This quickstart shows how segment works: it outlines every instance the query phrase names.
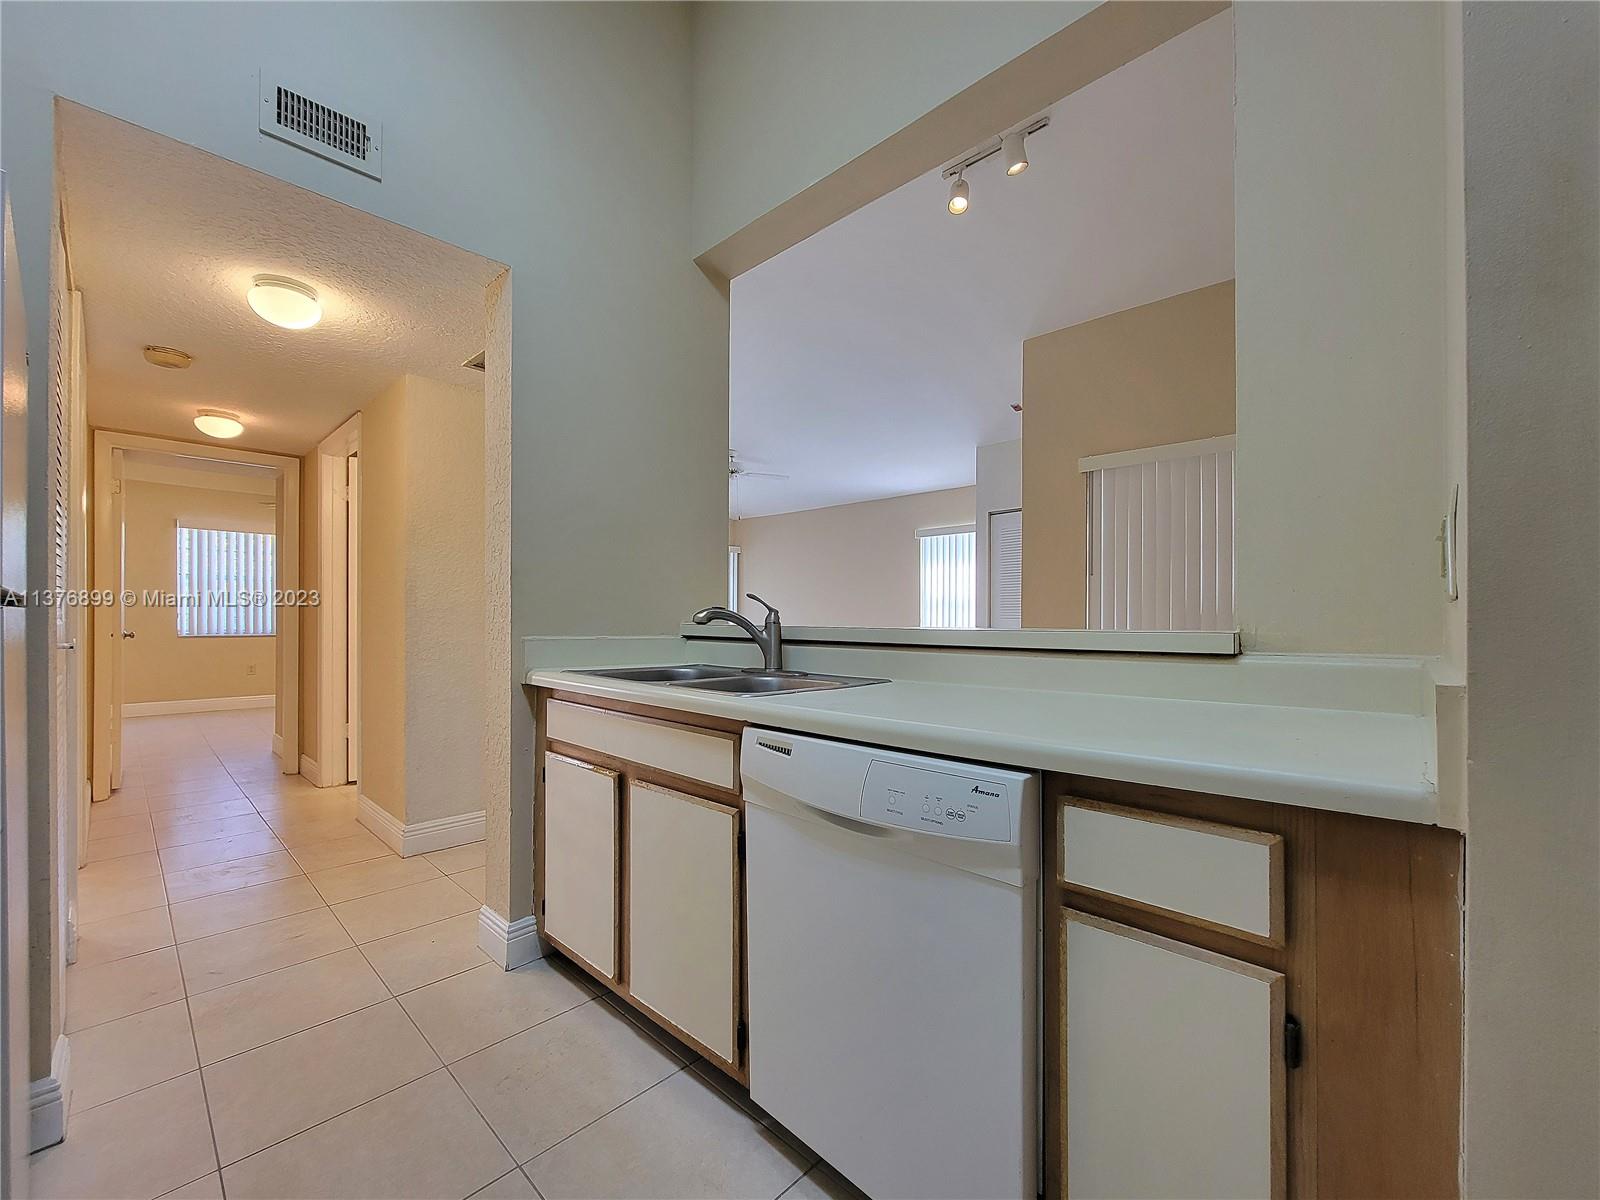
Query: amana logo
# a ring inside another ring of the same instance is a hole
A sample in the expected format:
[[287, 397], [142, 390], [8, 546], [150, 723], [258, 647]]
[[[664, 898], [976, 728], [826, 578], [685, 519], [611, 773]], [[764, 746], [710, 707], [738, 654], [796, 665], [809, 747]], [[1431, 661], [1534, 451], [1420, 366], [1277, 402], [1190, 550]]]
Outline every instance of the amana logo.
[[987, 789], [981, 785], [974, 785], [971, 790], [973, 794], [977, 794], [993, 798], [1000, 798], [1001, 794], [999, 791]]

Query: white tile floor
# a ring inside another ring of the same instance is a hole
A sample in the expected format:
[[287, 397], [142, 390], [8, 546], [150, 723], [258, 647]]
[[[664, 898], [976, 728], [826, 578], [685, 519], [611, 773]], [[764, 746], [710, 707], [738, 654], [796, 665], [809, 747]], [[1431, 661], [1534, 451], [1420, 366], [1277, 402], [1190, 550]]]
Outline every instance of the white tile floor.
[[754, 1108], [736, 1086], [621, 1010], [568, 968], [541, 961], [507, 974], [477, 949], [477, 914], [485, 888], [481, 844], [402, 860], [357, 823], [354, 788], [319, 789], [281, 773], [271, 751], [269, 710], [127, 720], [125, 787], [92, 811], [90, 863], [81, 872], [79, 958], [67, 975], [71, 1108], [66, 1142], [32, 1157], [33, 1194], [47, 1198], [261, 1197], [266, 1198], [664, 1197], [843, 1198], [854, 1191]]

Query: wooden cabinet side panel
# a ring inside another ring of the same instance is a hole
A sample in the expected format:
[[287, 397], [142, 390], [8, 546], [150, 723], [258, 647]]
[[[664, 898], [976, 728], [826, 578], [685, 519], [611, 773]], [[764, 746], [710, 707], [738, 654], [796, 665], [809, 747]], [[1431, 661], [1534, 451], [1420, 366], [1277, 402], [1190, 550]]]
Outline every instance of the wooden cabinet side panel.
[[1455, 1197], [1458, 1193], [1462, 1023], [1461, 926], [1461, 836], [1439, 828], [1319, 813], [1317, 843], [1318, 909], [1316, 952], [1320, 997], [1316, 1024], [1307, 1027], [1309, 1055], [1316, 1057], [1320, 1147], [1318, 1192], [1325, 1197]]

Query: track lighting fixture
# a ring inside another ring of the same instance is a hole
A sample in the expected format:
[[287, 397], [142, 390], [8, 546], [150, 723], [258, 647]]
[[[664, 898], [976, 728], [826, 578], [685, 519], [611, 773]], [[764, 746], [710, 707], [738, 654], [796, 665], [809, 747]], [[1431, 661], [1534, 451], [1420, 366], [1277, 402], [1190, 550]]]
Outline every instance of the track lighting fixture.
[[969, 186], [963, 177], [958, 174], [951, 186], [947, 207], [950, 214], [955, 215], [965, 214], [969, 206]]
[[1024, 143], [1025, 134], [1020, 129], [1005, 135], [1002, 141], [1002, 153], [1006, 166], [1006, 175], [1017, 176], [1027, 169], [1029, 164]]
[[1026, 123], [1000, 135], [995, 135], [943, 169], [942, 177], [952, 181], [947, 206], [948, 211], [953, 215], [965, 214], [970, 205], [969, 186], [963, 172], [998, 154], [1003, 159], [1006, 175], [1013, 178], [1025, 171], [1029, 165], [1025, 141], [1026, 137], [1048, 127], [1051, 115], [1044, 113]]

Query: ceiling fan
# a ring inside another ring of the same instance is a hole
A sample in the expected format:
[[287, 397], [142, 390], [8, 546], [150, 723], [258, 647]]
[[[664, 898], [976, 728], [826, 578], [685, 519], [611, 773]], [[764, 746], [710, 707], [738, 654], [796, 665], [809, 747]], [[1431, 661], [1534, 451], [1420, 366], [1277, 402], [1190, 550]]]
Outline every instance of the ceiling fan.
[[730, 449], [728, 453], [728, 469], [730, 496], [730, 506], [732, 518], [736, 520], [741, 518], [742, 512], [739, 501], [740, 479], [757, 479], [786, 480], [790, 478], [788, 474], [752, 470], [740, 461], [735, 451]]
[[731, 478], [739, 477], [784, 480], [791, 478], [786, 474], [752, 470], [740, 462], [736, 452], [730, 449], [728, 453], [728, 473]]

